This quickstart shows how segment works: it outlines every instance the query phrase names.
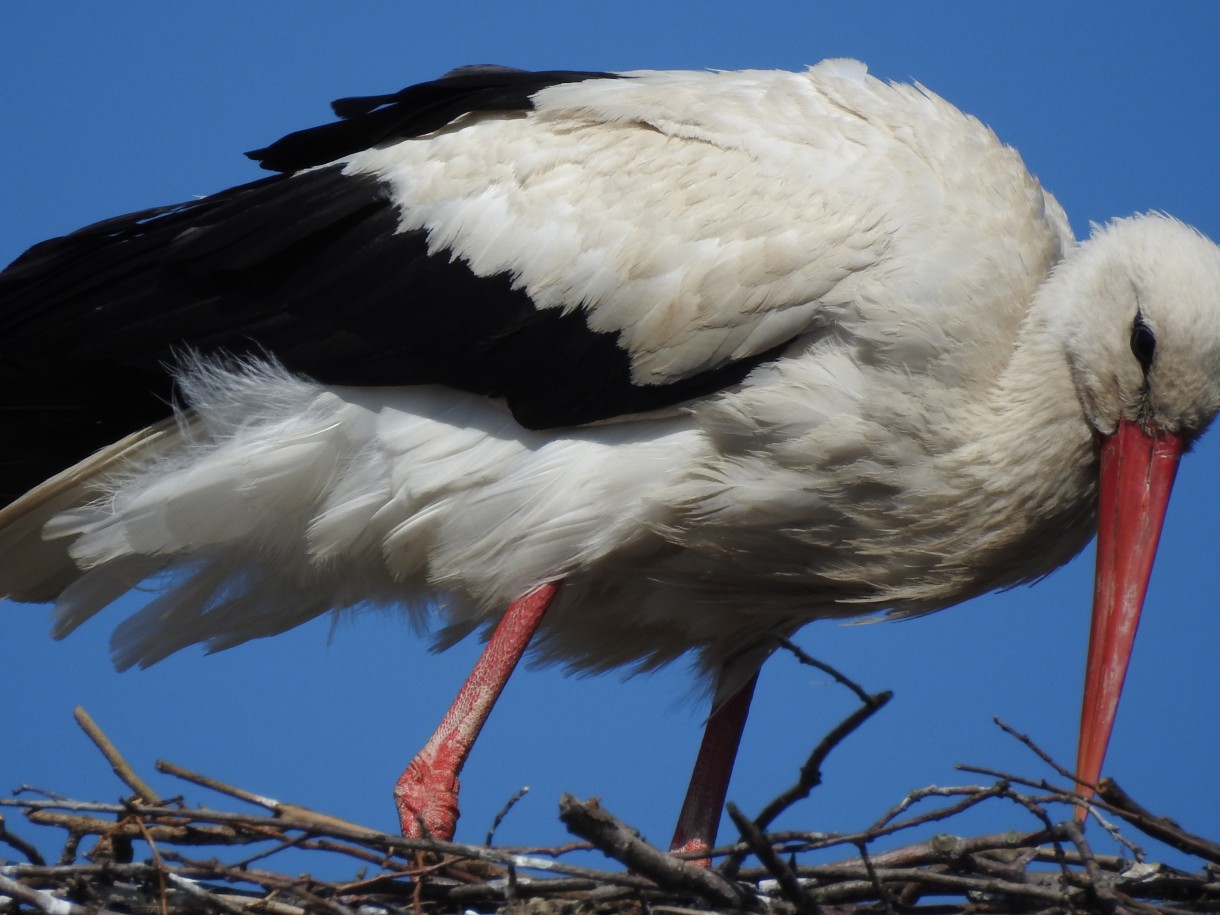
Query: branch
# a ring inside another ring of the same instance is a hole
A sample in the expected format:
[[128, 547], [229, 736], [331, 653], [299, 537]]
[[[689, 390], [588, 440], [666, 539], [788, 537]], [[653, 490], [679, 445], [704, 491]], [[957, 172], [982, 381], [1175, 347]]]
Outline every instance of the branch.
[[161, 804], [161, 799], [133, 770], [106, 735], [81, 706], [75, 706], [74, 715], [77, 722], [109, 762], [116, 775], [135, 792], [136, 796], [145, 803], [154, 806]]
[[1108, 803], [1108, 809], [1148, 835], [1178, 850], [1201, 858], [1214, 864], [1220, 865], [1220, 844], [1206, 840], [1185, 831], [1175, 822], [1168, 818], [1155, 816], [1134, 801], [1112, 779], [1103, 778], [1098, 787], [1098, 795]]
[[602, 808], [596, 799], [582, 803], [570, 794], [564, 794], [560, 801], [560, 819], [573, 834], [585, 839], [614, 859], [653, 881], [662, 888], [691, 893], [717, 906], [736, 908], [746, 907], [746, 897], [735, 885], [714, 872], [662, 852], [640, 838], [638, 834]]

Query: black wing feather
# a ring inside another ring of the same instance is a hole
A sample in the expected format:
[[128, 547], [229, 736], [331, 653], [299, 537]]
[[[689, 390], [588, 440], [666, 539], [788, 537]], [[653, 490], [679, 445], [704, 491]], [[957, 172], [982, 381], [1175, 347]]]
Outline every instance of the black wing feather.
[[[272, 355], [290, 370], [335, 385], [441, 384], [504, 400], [520, 424], [532, 429], [577, 425], [676, 404], [736, 382], [780, 349], [664, 385], [636, 385], [617, 333], [592, 332], [579, 309], [538, 308], [508, 273], [480, 277], [446, 250], [429, 255], [425, 231], [399, 231], [399, 215], [388, 188], [372, 175], [349, 176], [335, 166], [263, 179], [202, 199], [111, 219], [35, 246], [0, 274], [0, 433], [7, 447], [0, 459], [0, 499], [8, 500], [102, 446], [168, 415], [174, 396], [171, 366], [186, 351], [237, 357]], [[389, 96], [339, 103], [349, 121], [293, 135], [263, 151], [274, 167], [293, 167], [363, 148], [373, 137], [401, 136], [446, 122], [464, 111], [521, 109], [539, 87], [601, 74], [490, 72], [466, 72]]]
[[331, 106], [341, 121], [292, 133], [269, 146], [246, 153], [266, 170], [293, 171], [324, 164], [388, 141], [424, 135], [448, 125], [462, 115], [477, 112], [503, 112], [529, 110], [532, 96], [539, 90], [557, 84], [618, 77], [613, 73], [574, 71], [526, 71], [494, 66], [463, 67], [437, 80], [410, 86], [392, 94], [338, 99]]

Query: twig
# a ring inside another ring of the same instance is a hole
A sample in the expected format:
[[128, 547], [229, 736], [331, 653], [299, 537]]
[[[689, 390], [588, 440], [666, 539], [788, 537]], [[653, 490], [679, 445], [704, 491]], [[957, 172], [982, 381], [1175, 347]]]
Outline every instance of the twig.
[[45, 861], [37, 849], [32, 845], [21, 838], [9, 832], [4, 817], [0, 815], [0, 841], [15, 849], [24, 855], [29, 862], [37, 864], [45, 864]]
[[735, 885], [714, 872], [666, 854], [645, 842], [635, 833], [601, 807], [596, 800], [581, 802], [568, 793], [560, 799], [560, 819], [571, 832], [589, 841], [612, 858], [653, 881], [662, 888], [691, 893], [718, 906], [741, 908], [747, 903], [745, 897]]
[[486, 835], [485, 845], [492, 846], [495, 833], [507, 815], [512, 809], [531, 789], [527, 786], [523, 786], [508, 799], [500, 810], [495, 816], [491, 825]]
[[193, 881], [171, 872], [165, 875], [168, 882], [178, 889], [202, 901], [210, 907], [215, 908], [229, 915], [249, 915], [244, 910], [233, 905], [218, 895], [207, 891], [199, 886]]
[[157, 873], [159, 891], [160, 915], [168, 915], [168, 909], [166, 895], [166, 881], [168, 876], [157, 845], [143, 820], [137, 817], [133, 820], [139, 829], [142, 836], [149, 847], [153, 858], [153, 863]]
[[133, 790], [138, 798], [150, 806], [158, 806], [162, 803], [159, 795], [138, 776], [109, 739], [89, 715], [82, 706], [75, 706], [74, 713], [76, 721], [110, 764], [115, 774], [129, 787]]
[[932, 796], [950, 796], [965, 793], [965, 797], [952, 804], [907, 820], [902, 823], [904, 829], [930, 822], [946, 819], [983, 802], [992, 797], [1002, 795], [1008, 788], [1007, 782], [1002, 780], [989, 787], [955, 788], [927, 788], [913, 792], [900, 804], [888, 811], [870, 827], [870, 831], [880, 831], [897, 816], [911, 807], [914, 803]]
[[885, 886], [878, 877], [878, 873], [868, 854], [866, 842], [859, 842], [857, 847], [860, 858], [870, 881], [876, 889], [878, 897], [889, 915], [895, 915], [895, 907], [893, 899]]
[[1164, 817], [1155, 816], [1131, 799], [1116, 782], [1108, 778], [1103, 778], [1098, 787], [1098, 794], [1109, 806], [1110, 810], [1149, 836], [1179, 850], [1199, 857], [1214, 864], [1220, 865], [1220, 844], [1208, 841], [1185, 831], [1174, 821]]
[[731, 801], [727, 806], [727, 811], [742, 837], [765, 868], [776, 880], [785, 897], [804, 915], [815, 915], [820, 912], [820, 908], [809, 895], [791, 868], [781, 860], [756, 824], [743, 814]]
[[890, 691], [883, 691], [867, 697], [865, 704], [852, 713], [829, 732], [813, 750], [800, 771], [800, 777], [794, 785], [767, 804], [754, 819], [755, 825], [761, 830], [765, 830], [776, 817], [793, 804], [807, 797], [811, 791], [821, 783], [821, 766], [830, 752], [873, 715], [888, 703], [894, 694]]
[[270, 810], [278, 816], [304, 826], [312, 825], [320, 830], [327, 831], [332, 828], [339, 828], [349, 832], [361, 833], [370, 832], [367, 828], [299, 805], [281, 802], [269, 797], [253, 793], [227, 784], [168, 762], [164, 760], [157, 760], [156, 765], [158, 771], [175, 776], [199, 785]]
[[[813, 750], [800, 770], [797, 782], [766, 805], [754, 819], [754, 824], [759, 832], [765, 832], [770, 823], [790, 806], [807, 797], [822, 781], [821, 767], [829, 753], [892, 698], [892, 692], [885, 691], [865, 697], [864, 704], [842, 721], [825, 736]], [[719, 870], [727, 879], [732, 879], [744, 859], [744, 853], [733, 853], [720, 865]]]
[[820, 661], [814, 658], [785, 637], [779, 636], [777, 640], [778, 644], [793, 655], [802, 665], [814, 667], [830, 676], [837, 682], [854, 692], [861, 703], [868, 705], [873, 698], [862, 687], [830, 665]]
[[108, 910], [91, 910], [48, 893], [31, 888], [0, 874], [0, 893], [35, 907], [48, 915], [121, 915]]
[[1119, 908], [1123, 901], [1114, 892], [1108, 881], [1104, 878], [1080, 829], [1076, 822], [1068, 821], [1060, 825], [1059, 829], [1073, 844], [1080, 855], [1089, 879], [1086, 886], [1087, 890], [1106, 911], [1113, 911]]
[[1073, 782], [1079, 781], [1077, 775], [1060, 764], [1051, 756], [1034, 742], [1031, 737], [1014, 729], [997, 716], [993, 718], [994, 723], [1003, 731], [1016, 739], [1025, 746], [1059, 775]]

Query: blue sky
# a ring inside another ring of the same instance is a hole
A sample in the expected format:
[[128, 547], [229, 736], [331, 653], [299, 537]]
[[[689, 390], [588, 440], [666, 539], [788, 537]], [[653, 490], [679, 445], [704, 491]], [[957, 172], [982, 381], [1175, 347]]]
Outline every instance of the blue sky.
[[[42, 239], [118, 213], [203, 195], [260, 175], [240, 153], [328, 118], [331, 98], [391, 91], [462, 64], [492, 62], [527, 68], [799, 68], [825, 57], [857, 56], [882, 78], [916, 79], [991, 125], [1060, 199], [1081, 236], [1091, 221], [1148, 209], [1166, 210], [1219, 239], [1220, 5], [892, 3], [742, 2], [441, 4], [284, 2], [69, 4], [0, 4], [0, 264]], [[62, 643], [50, 641], [47, 607], [0, 606], [0, 790], [27, 782], [79, 798], [110, 799], [124, 792], [72, 723], [72, 706], [83, 703], [138, 768], [167, 794], [181, 790], [154, 775], [152, 761], [160, 756], [241, 786], [389, 830], [396, 828], [390, 790], [398, 773], [435, 725], [478, 650], [474, 644], [433, 656], [402, 620], [381, 613], [309, 626], [209, 658], [190, 649], [145, 672], [114, 673], [108, 661], [107, 635], [132, 604], [121, 602]], [[1074, 755], [1092, 576], [1092, 551], [1035, 587], [987, 597], [919, 621], [863, 626], [816, 624], [800, 634], [800, 645], [875, 690], [893, 688], [897, 698], [827, 763], [824, 786], [778, 825], [821, 830], [860, 828], [919, 785], [970, 783], [952, 767], [961, 761], [1039, 776], [1041, 765], [990, 722], [998, 714], [1067, 764]], [[505, 799], [524, 784], [534, 789], [499, 831], [502, 843], [559, 843], [566, 835], [554, 815], [559, 793], [595, 796], [657, 843], [667, 843], [696, 748], [704, 710], [683, 668], [624, 682], [614, 676], [571, 680], [552, 670], [518, 672], [465, 771], [459, 839], [478, 840]], [[1147, 807], [1215, 837], [1220, 811], [1214, 776], [1220, 717], [1216, 691], [1217, 616], [1220, 436], [1212, 432], [1182, 465], [1106, 770]], [[729, 796], [754, 811], [791, 781], [809, 749], [854, 703], [825, 677], [780, 656], [764, 672]], [[961, 832], [1033, 827], [1018, 809], [995, 805], [954, 827]]]

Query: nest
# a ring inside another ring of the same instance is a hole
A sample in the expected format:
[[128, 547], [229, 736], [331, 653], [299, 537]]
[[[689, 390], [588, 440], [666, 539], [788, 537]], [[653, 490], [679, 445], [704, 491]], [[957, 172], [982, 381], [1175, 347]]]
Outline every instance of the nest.
[[[357, 915], [494, 912], [566, 915], [625, 912], [658, 915], [704, 912], [844, 913], [1155, 912], [1220, 912], [1220, 844], [1187, 833], [1170, 820], [1152, 815], [1106, 779], [1088, 803], [1074, 793], [1073, 778], [1023, 736], [1001, 726], [1044, 758], [1064, 779], [1063, 785], [972, 767], [960, 767], [988, 780], [983, 784], [915, 790], [860, 833], [769, 832], [774, 819], [817, 786], [825, 757], [889, 699], [888, 692], [869, 695], [831, 671], [855, 690], [862, 704], [814, 748], [795, 783], [751, 819], [729, 804], [738, 839], [713, 851], [710, 868], [656, 849], [594, 800], [561, 799], [560, 818], [576, 841], [560, 847], [512, 848], [438, 841], [404, 839], [237, 788], [163, 761], [157, 770], [258, 808], [258, 813], [195, 806], [160, 796], [139, 777], [82, 709], [76, 717], [133, 794], [121, 805], [78, 801], [25, 789], [0, 804], [23, 812], [30, 828], [59, 828], [67, 834], [57, 861], [48, 864], [32, 842], [0, 820], [0, 843], [20, 856], [0, 865], [0, 915], [104, 915], [130, 912], [169, 915]], [[981, 804], [1000, 803], [1018, 812], [1023, 830], [962, 838], [948, 833], [954, 817]], [[289, 849], [319, 858], [332, 873], [337, 855], [352, 876], [338, 881], [275, 871], [276, 856]], [[1199, 862], [1193, 872], [1150, 861], [1133, 837], [1152, 837]], [[1093, 853], [1075, 811], [1081, 811], [1124, 850], [1119, 856]], [[604, 870], [570, 863], [573, 851], [597, 849], [610, 859]], [[912, 839], [904, 846], [880, 852], [872, 850], [899, 835]]]

